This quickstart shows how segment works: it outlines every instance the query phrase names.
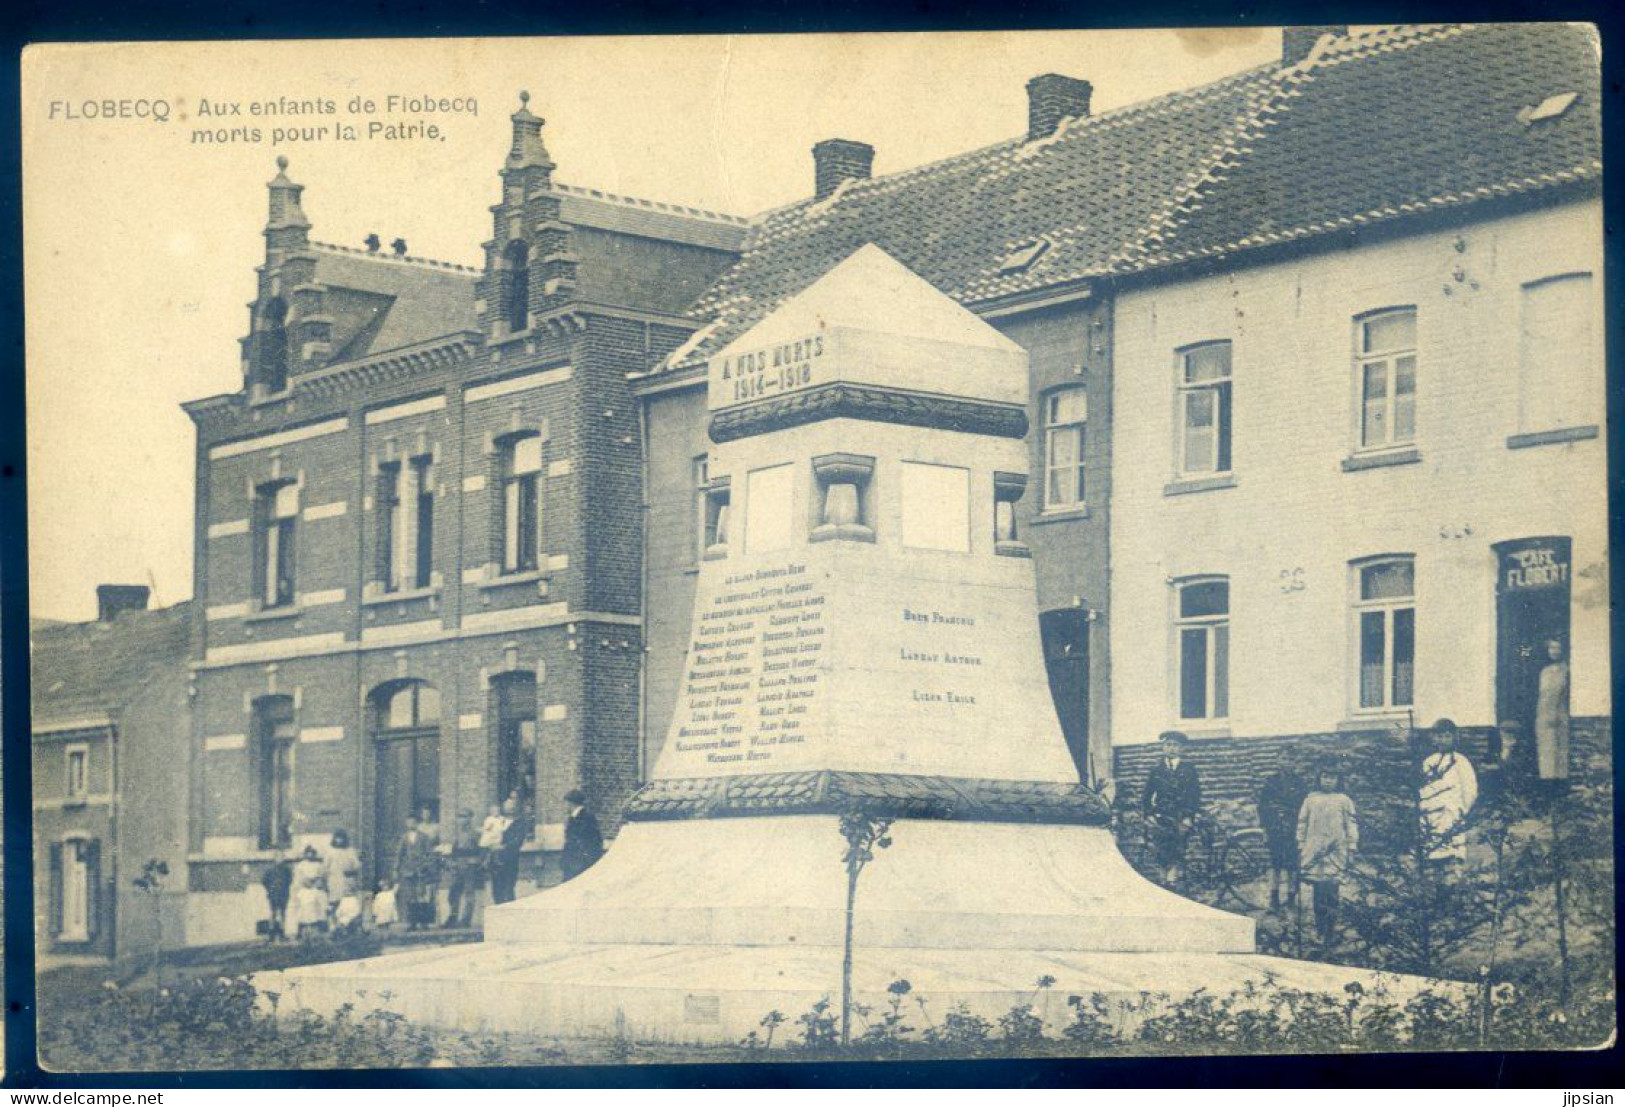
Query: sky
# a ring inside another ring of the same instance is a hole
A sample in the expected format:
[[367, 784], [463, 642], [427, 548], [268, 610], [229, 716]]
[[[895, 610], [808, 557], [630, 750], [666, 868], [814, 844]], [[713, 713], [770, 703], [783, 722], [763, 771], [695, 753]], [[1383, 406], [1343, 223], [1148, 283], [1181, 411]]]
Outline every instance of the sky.
[[[181, 403], [241, 388], [238, 341], [246, 332], [276, 156], [287, 156], [316, 240], [360, 247], [368, 233], [405, 238], [413, 255], [479, 265], [520, 90], [528, 90], [561, 183], [748, 216], [807, 197], [813, 188], [811, 145], [834, 136], [874, 144], [876, 175], [897, 172], [1021, 134], [1026, 126], [1026, 80], [1049, 71], [1090, 79], [1096, 113], [1216, 79], [1278, 57], [1279, 31], [1237, 28], [1221, 30], [477, 39], [247, 43], [45, 45], [24, 53], [23, 130], [31, 607], [35, 618], [93, 619], [97, 583], [151, 583], [156, 607], [189, 598], [192, 579], [194, 433]], [[473, 100], [473, 111], [386, 115], [389, 96]], [[254, 116], [255, 102], [330, 99], [335, 115]], [[365, 136], [367, 122], [437, 122], [439, 140]], [[271, 127], [325, 127], [329, 135], [272, 142]], [[198, 142], [197, 129], [259, 128], [231, 142]], [[367, 117], [347, 113], [352, 98], [372, 99], [381, 111]], [[360, 126], [355, 142], [330, 137], [339, 122]], [[212, 114], [235, 102], [241, 114]]]

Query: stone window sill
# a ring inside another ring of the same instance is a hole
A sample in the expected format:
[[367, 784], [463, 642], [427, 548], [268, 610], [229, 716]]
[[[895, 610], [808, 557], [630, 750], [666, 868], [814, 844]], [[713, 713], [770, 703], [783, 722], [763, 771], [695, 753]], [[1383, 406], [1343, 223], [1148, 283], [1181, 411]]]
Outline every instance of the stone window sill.
[[244, 615], [242, 620], [246, 623], [270, 623], [290, 619], [295, 619], [305, 614], [304, 609], [295, 603], [271, 608], [262, 608]]
[[1039, 526], [1084, 519], [1090, 517], [1090, 508], [1086, 505], [1081, 504], [1074, 506], [1047, 510], [1038, 514], [1030, 520], [1030, 525]]
[[707, 548], [701, 560], [708, 561], [724, 560], [727, 558], [728, 548], [726, 545], [718, 545]]
[[1344, 733], [1382, 731], [1408, 731], [1414, 727], [1413, 715], [1406, 713], [1396, 713], [1388, 712], [1354, 717], [1340, 721], [1335, 726], [1336, 733]]
[[1421, 457], [1419, 450], [1415, 447], [1404, 448], [1368, 453], [1357, 453], [1346, 458], [1340, 463], [1343, 471], [1350, 472], [1420, 463]]
[[1508, 449], [1519, 449], [1594, 439], [1600, 436], [1600, 429], [1596, 424], [1556, 428], [1545, 431], [1514, 434], [1507, 438], [1506, 442]]
[[1207, 477], [1181, 477], [1165, 485], [1163, 492], [1165, 496], [1182, 495], [1237, 487], [1235, 477], [1231, 474], [1220, 474]]
[[438, 597], [442, 590], [438, 584], [424, 587], [391, 591], [381, 591], [364, 594], [362, 600], [363, 606], [369, 606], [407, 602]]
[[479, 589], [493, 589], [533, 583], [545, 584], [550, 580], [551, 571], [543, 569], [538, 569], [495, 576], [477, 581], [474, 586]]
[[1024, 542], [1014, 541], [996, 541], [995, 546], [995, 556], [1023, 558], [1028, 558], [1032, 556], [1030, 548]]

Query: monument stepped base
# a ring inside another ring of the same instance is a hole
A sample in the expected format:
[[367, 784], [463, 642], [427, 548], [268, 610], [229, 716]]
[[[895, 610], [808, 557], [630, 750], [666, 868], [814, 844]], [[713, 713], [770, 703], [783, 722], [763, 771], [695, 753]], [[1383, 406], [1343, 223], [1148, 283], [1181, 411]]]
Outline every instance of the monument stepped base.
[[[839, 1000], [846, 878], [836, 817], [829, 815], [707, 819], [627, 824], [604, 861], [574, 881], [486, 912], [486, 941], [255, 975], [256, 987], [278, 993], [277, 1012], [388, 1009], [427, 1025], [569, 1037], [627, 1035], [641, 1041], [737, 1044], [772, 1009], [793, 1019], [824, 997]], [[1351, 979], [1373, 984], [1370, 971], [1255, 955], [1253, 921], [1187, 900], [1145, 880], [1124, 861], [1105, 827], [900, 820], [860, 878], [855, 921], [854, 991], [858, 1002], [879, 1007], [893, 981], [906, 978], [936, 1020], [958, 1003], [992, 1021], [1019, 1003], [1034, 1002], [1055, 1033], [1073, 1017], [1066, 998], [1098, 992], [1137, 1000], [1142, 992], [1186, 995], [1201, 987], [1221, 995], [1272, 974], [1284, 986], [1339, 994]], [[1047, 975], [1056, 983], [1034, 999], [1036, 982]], [[1397, 982], [1407, 992], [1421, 982]]]

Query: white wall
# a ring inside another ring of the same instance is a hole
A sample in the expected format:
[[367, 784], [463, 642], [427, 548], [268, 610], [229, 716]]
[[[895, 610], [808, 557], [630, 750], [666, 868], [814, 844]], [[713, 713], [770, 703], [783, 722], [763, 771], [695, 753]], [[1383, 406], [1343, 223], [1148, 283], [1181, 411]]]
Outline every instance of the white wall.
[[[1522, 284], [1549, 276], [1590, 270], [1597, 307], [1590, 363], [1573, 365], [1579, 422], [1604, 426], [1601, 211], [1594, 201], [1544, 211], [1123, 294], [1116, 305], [1111, 590], [1113, 743], [1142, 743], [1177, 723], [1170, 579], [1198, 573], [1228, 574], [1231, 587], [1230, 720], [1226, 729], [1237, 736], [1328, 732], [1355, 715], [1350, 559], [1384, 553], [1415, 554], [1417, 623], [1416, 718], [1448, 715], [1464, 726], [1495, 721], [1495, 542], [1538, 535], [1573, 537], [1572, 711], [1575, 716], [1609, 714], [1605, 432], [1588, 440], [1512, 449], [1509, 435], [1554, 428], [1520, 425], [1519, 345]], [[1418, 310], [1417, 463], [1345, 473], [1342, 464], [1356, 446], [1353, 317], [1396, 304]], [[1235, 486], [1174, 496], [1176, 349], [1211, 338], [1233, 340]]]

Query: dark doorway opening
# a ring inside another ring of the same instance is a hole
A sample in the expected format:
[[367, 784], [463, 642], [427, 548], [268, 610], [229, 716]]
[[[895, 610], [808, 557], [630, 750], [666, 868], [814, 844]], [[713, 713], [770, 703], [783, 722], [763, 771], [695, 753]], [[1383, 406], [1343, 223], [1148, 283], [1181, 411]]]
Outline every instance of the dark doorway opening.
[[[1570, 643], [1571, 540], [1566, 537], [1538, 537], [1497, 544], [1497, 661], [1496, 694], [1497, 720], [1505, 734], [1513, 723], [1517, 740], [1526, 746], [1517, 756], [1533, 758], [1538, 735], [1550, 731], [1554, 713], [1560, 712], [1566, 730], [1568, 710], [1567, 667]], [[1553, 665], [1564, 666], [1564, 672], [1546, 674], [1546, 703], [1542, 703], [1543, 672]], [[1499, 749], [1491, 752], [1499, 759], [1502, 754]]]

